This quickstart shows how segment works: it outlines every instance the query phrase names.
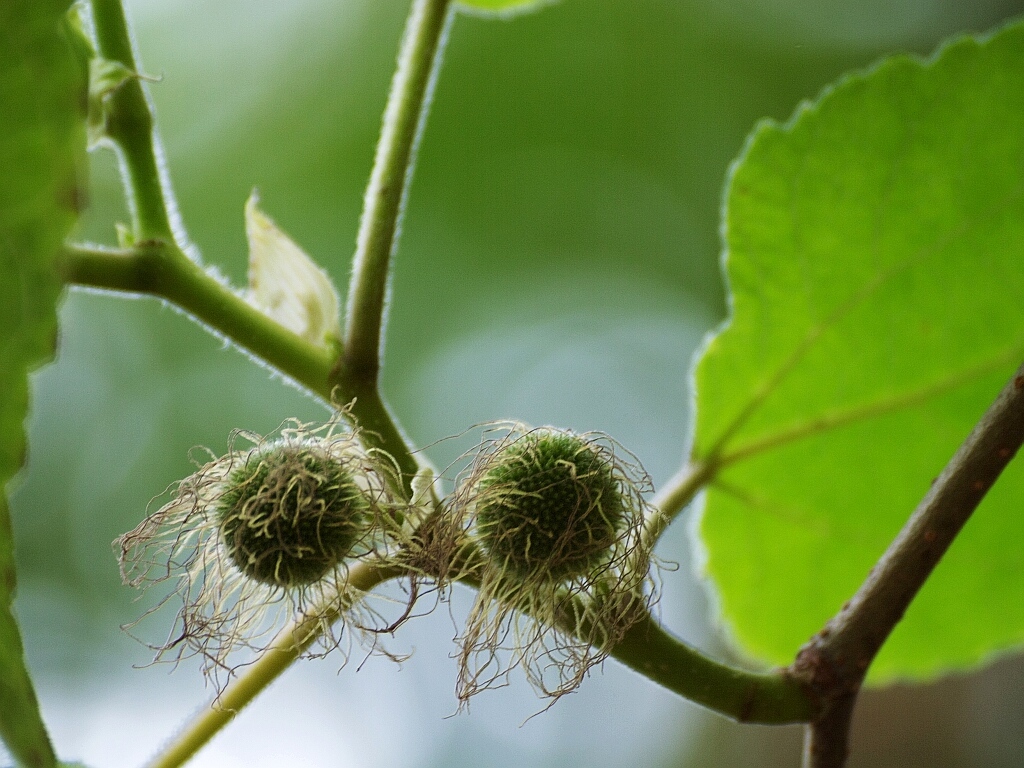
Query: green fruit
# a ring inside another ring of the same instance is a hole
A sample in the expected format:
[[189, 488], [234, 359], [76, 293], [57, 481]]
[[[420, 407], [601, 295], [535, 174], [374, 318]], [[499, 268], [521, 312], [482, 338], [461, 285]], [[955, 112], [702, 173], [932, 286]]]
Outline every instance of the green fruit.
[[626, 516], [613, 461], [596, 446], [573, 434], [542, 430], [527, 433], [489, 457], [487, 468], [476, 484], [477, 529], [483, 546], [492, 561], [516, 577], [558, 582], [582, 576], [604, 561], [618, 538]]
[[358, 541], [367, 521], [369, 504], [349, 469], [323, 449], [314, 445], [280, 443], [269, 445], [249, 455], [244, 464], [228, 474], [224, 490], [215, 507], [221, 539], [231, 560], [245, 575], [270, 586], [289, 587], [312, 584], [326, 575], [350, 553]]

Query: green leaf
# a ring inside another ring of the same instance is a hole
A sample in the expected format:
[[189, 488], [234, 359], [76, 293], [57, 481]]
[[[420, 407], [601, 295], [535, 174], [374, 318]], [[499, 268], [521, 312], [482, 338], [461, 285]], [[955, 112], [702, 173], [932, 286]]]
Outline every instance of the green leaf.
[[[710, 342], [696, 370], [697, 400], [694, 459], [723, 462], [706, 498], [701, 530], [724, 615], [742, 649], [769, 664], [790, 663], [799, 648], [851, 596], [1024, 355], [1024, 26], [1017, 23], [986, 39], [958, 39], [926, 62], [904, 56], [888, 60], [867, 74], [846, 78], [783, 126], [768, 122], [757, 127], [732, 174], [726, 197], [726, 270], [732, 294], [732, 317], [723, 331]], [[919, 678], [970, 665], [1024, 641], [1024, 466], [1019, 459], [1007, 469], [884, 646], [870, 674], [875, 682], [901, 677]]]
[[[61, 287], [54, 267], [55, 256], [76, 217], [79, 198], [77, 172], [84, 145], [84, 74], [61, 28], [67, 2], [17, 2], [0, 4], [0, 163], [0, 341], [0, 487], [19, 471], [25, 459], [24, 421], [28, 405], [27, 372], [52, 356], [56, 334], [55, 304]], [[55, 760], [25, 663], [20, 635], [11, 610], [16, 581], [12, 536], [6, 499], [0, 493], [0, 735], [21, 765], [54, 766]]]

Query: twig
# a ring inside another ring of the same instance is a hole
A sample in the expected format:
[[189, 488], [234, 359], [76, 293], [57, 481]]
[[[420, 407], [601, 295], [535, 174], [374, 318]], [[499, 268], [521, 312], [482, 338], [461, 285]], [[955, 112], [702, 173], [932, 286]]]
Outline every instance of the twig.
[[396, 72], [392, 81], [371, 175], [366, 192], [349, 286], [342, 350], [330, 374], [330, 384], [357, 401], [361, 426], [367, 439], [392, 454], [399, 466], [406, 495], [411, 493], [410, 481], [419, 469], [408, 443], [380, 395], [378, 381], [391, 259], [397, 247], [401, 219], [415, 163], [416, 148], [427, 118], [433, 86], [439, 70], [452, 13], [451, 0], [414, 0], [404, 31]]
[[[110, 95], [106, 129], [107, 136], [115, 148], [124, 171], [129, 209], [132, 215], [134, 236], [137, 241], [159, 239], [175, 242], [175, 229], [183, 246], [184, 236], [179, 224], [172, 218], [173, 200], [160, 160], [161, 155], [151, 110], [140, 77], [132, 77]], [[106, 59], [118, 62], [130, 72], [139, 72], [135, 57], [121, 0], [92, 0], [92, 14], [99, 54]]]
[[380, 365], [380, 354], [391, 259], [397, 244], [401, 217], [414, 165], [417, 146], [429, 110], [431, 94], [445, 44], [446, 31], [451, 19], [451, 0], [414, 0], [405, 29], [396, 71], [391, 86], [370, 180], [367, 187], [349, 288], [343, 355], [337, 371], [338, 380], [359, 381], [361, 390], [375, 389]]
[[795, 674], [802, 676], [819, 701], [821, 715], [809, 725], [805, 753], [806, 768], [841, 768], [847, 759], [849, 727], [857, 694], [871, 662], [947, 549], [1024, 441], [1024, 365], [1020, 366], [936, 480], [897, 538], [893, 541], [856, 594], [799, 653], [793, 667]]
[[322, 633], [323, 624], [335, 621], [362, 593], [401, 573], [395, 569], [362, 562], [354, 565], [350, 570], [345, 593], [339, 596], [332, 610], [325, 613], [322, 606], [318, 606], [306, 617], [300, 617], [282, 630], [268, 649], [238, 677], [231, 682], [212, 705], [202, 711], [176, 735], [149, 764], [149, 768], [176, 768], [189, 760], [222, 728], [311, 646]]
[[813, 702], [802, 682], [787, 669], [758, 672], [738, 668], [716, 661], [668, 632], [649, 613], [629, 629], [610, 654], [620, 662], [666, 688], [696, 703], [740, 722], [778, 725], [782, 724], [806, 722], [815, 716], [816, 712]]
[[58, 258], [57, 268], [65, 283], [104, 290], [155, 296], [167, 300], [186, 312], [215, 334], [225, 337], [273, 366], [283, 374], [329, 403], [333, 394], [329, 378], [334, 355], [326, 348], [306, 341], [255, 307], [214, 276], [184, 256], [174, 244], [160, 239], [141, 243], [130, 249], [111, 249], [67, 244]]
[[721, 466], [714, 462], [689, 462], [682, 467], [663, 487], [652, 500], [651, 509], [644, 522], [644, 546], [651, 550], [675, 518], [714, 477]]
[[[718, 662], [664, 630], [649, 613], [645, 614], [609, 653], [617, 660], [675, 693], [740, 722], [771, 724], [806, 722], [813, 718], [817, 711], [803, 681], [788, 668], [758, 673]], [[230, 681], [213, 704], [199, 713], [161, 752], [147, 768], [177, 768], [189, 759], [222, 728], [305, 652], [350, 603], [353, 597], [391, 579], [403, 577], [405, 569], [394, 565], [359, 562], [351, 568], [346, 592], [340, 595], [335, 610], [326, 613], [319, 606], [309, 614], [313, 619], [301, 617], [283, 629], [260, 658]], [[461, 581], [474, 588], [480, 587], [473, 577], [476, 569], [464, 563], [465, 576]]]

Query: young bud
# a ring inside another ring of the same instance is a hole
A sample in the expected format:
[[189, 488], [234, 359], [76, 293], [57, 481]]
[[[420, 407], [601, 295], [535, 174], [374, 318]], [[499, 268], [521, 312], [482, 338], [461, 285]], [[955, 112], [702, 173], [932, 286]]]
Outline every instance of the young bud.
[[368, 502], [348, 467], [319, 444], [269, 443], [252, 453], [225, 480], [223, 493], [214, 504], [214, 515], [220, 525], [220, 536], [228, 555], [240, 571], [263, 584], [285, 588], [312, 584], [333, 570], [352, 551], [368, 521]]

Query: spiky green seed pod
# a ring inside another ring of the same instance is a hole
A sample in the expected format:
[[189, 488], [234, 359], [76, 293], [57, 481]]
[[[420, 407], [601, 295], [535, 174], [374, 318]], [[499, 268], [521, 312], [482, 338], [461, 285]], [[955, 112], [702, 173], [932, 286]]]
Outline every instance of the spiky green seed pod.
[[469, 559], [479, 558], [473, 572], [481, 587], [460, 639], [458, 697], [464, 702], [483, 689], [504, 684], [511, 669], [521, 666], [529, 682], [544, 696], [556, 698], [574, 690], [636, 621], [657, 595], [647, 587], [651, 558], [642, 536], [643, 519], [649, 508], [642, 497], [650, 487], [649, 477], [624, 448], [603, 434], [573, 432], [552, 427], [533, 428], [518, 422], [494, 425], [489, 437], [481, 443], [453, 498], [452, 508], [466, 517], [458, 529], [467, 531], [476, 546], [467, 549]]
[[481, 542], [491, 559], [516, 577], [529, 578], [541, 574], [554, 581], [577, 578], [602, 562], [619, 536], [625, 517], [622, 498], [612, 462], [592, 445], [575, 434], [549, 431], [529, 432], [490, 457], [489, 468], [478, 482], [477, 528]]
[[367, 521], [369, 505], [349, 468], [315, 444], [271, 444], [247, 457], [243, 465], [232, 471], [224, 482], [224, 490], [213, 509], [220, 524], [220, 534], [229, 556], [243, 573], [264, 584], [283, 587], [312, 584], [326, 575], [352, 551]]
[[137, 588], [171, 580], [182, 603], [168, 643], [157, 648], [157, 659], [176, 661], [195, 653], [205, 658], [204, 670], [220, 688], [232, 670], [235, 650], [264, 651], [282, 626], [299, 615], [310, 621], [320, 620], [324, 631], [311, 654], [325, 653], [339, 647], [345, 627], [355, 627], [359, 635], [373, 625], [361, 596], [344, 593], [350, 565], [357, 558], [385, 556], [400, 502], [388, 490], [394, 468], [384, 453], [363, 450], [356, 432], [344, 426], [345, 410], [323, 425], [287, 420], [276, 436], [266, 438], [246, 432], [233, 433], [227, 454], [212, 459], [173, 487], [170, 500], [117, 540], [123, 580]]

